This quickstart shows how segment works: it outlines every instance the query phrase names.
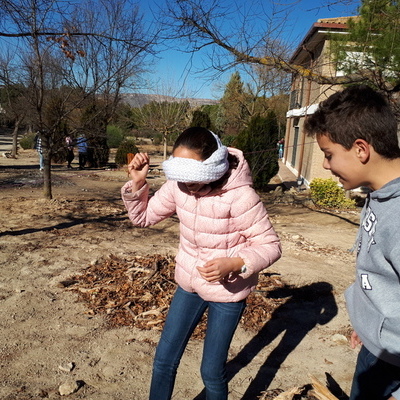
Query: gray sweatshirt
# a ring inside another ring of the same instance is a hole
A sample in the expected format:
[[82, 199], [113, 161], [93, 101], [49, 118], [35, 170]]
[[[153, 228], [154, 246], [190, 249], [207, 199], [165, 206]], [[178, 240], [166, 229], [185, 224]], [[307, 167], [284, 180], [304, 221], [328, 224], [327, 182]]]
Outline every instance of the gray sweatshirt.
[[[397, 178], [376, 191], [372, 192], [369, 196], [361, 214], [361, 222], [357, 242], [356, 281], [345, 291], [348, 312], [354, 329], [367, 349], [377, 357], [400, 367], [400, 178]], [[396, 398], [400, 398], [400, 390], [394, 394]]]

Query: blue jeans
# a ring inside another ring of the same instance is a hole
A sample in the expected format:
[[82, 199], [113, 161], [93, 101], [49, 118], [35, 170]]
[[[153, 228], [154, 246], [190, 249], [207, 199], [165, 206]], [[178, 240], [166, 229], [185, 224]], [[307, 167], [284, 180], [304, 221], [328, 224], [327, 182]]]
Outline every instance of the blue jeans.
[[178, 287], [172, 301], [161, 337], [157, 347], [153, 367], [153, 373], [150, 391], [150, 400], [171, 400], [177, 370], [183, 353], [191, 335], [208, 307], [208, 320], [201, 365], [201, 374], [206, 390], [206, 400], [226, 400], [228, 395], [228, 386], [226, 374], [226, 362], [231, 341], [246, 304], [244, 300], [236, 303], [205, 302], [198, 294], [187, 292]]
[[358, 356], [355, 373], [354, 374], [350, 396], [350, 400], [381, 400], [388, 399], [394, 391], [400, 387], [400, 368], [384, 361], [376, 357], [365, 348], [363, 345]]

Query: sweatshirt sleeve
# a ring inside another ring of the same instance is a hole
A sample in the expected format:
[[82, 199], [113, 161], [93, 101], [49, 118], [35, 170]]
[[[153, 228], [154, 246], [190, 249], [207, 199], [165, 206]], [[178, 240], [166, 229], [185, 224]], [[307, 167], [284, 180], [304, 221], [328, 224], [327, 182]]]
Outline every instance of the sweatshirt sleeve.
[[236, 256], [241, 257], [245, 262], [247, 269], [244, 277], [260, 271], [270, 266], [281, 257], [282, 252], [280, 240], [271, 223], [267, 212], [257, 193], [251, 188], [249, 193], [243, 194], [232, 209], [235, 225], [242, 235], [246, 237], [248, 245], [237, 252]]
[[390, 395], [393, 397], [397, 400], [400, 400], [400, 388], [396, 390]]
[[176, 208], [173, 193], [172, 183], [167, 181], [153, 196], [149, 196], [149, 186], [146, 181], [144, 186], [139, 190], [132, 193], [131, 189], [132, 185], [130, 180], [121, 188], [121, 196], [128, 213], [129, 218], [135, 226], [144, 227], [153, 225], [169, 217], [175, 213]]

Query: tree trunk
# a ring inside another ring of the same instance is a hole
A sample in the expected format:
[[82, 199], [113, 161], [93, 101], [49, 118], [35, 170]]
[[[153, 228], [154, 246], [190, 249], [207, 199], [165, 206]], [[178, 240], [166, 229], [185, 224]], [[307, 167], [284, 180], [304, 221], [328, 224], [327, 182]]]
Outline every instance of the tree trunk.
[[49, 138], [46, 134], [42, 134], [43, 152], [44, 159], [44, 163], [43, 178], [44, 176], [43, 192], [44, 198], [50, 200], [52, 199], [52, 195], [51, 172], [51, 151], [50, 147]]
[[163, 157], [165, 161], [167, 158], [167, 135], [163, 135], [163, 140], [164, 144]]
[[11, 157], [15, 159], [18, 153], [18, 138], [19, 126], [21, 121], [18, 118], [15, 122], [14, 128], [12, 136], [12, 144]]
[[52, 198], [51, 174], [51, 166], [48, 158], [45, 155], [44, 160], [44, 171], [43, 169], [44, 179], [43, 194], [45, 199], [51, 200]]

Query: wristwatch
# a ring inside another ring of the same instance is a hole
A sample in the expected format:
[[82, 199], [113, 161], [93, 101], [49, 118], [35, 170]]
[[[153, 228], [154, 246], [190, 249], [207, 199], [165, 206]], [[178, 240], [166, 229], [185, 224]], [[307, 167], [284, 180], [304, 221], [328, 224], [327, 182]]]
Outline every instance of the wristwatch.
[[240, 273], [243, 274], [247, 272], [247, 266], [245, 265], [244, 264], [241, 268]]

